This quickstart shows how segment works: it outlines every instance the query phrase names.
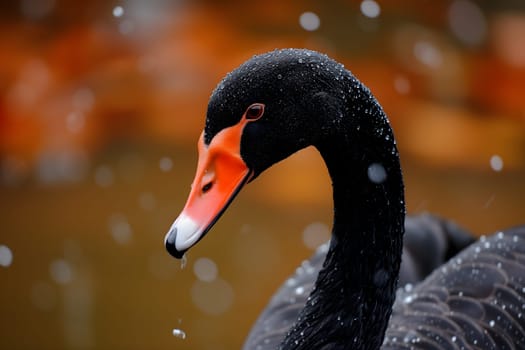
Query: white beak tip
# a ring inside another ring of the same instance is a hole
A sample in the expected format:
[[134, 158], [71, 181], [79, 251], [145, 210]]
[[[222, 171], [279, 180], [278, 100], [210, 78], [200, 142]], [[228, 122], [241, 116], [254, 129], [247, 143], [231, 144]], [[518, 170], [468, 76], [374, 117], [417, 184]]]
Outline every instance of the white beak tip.
[[187, 215], [181, 214], [172, 225], [165, 237], [164, 242], [166, 248], [171, 255], [177, 258], [181, 258], [186, 250], [187, 250], [197, 242], [202, 234], [203, 231], [197, 223]]

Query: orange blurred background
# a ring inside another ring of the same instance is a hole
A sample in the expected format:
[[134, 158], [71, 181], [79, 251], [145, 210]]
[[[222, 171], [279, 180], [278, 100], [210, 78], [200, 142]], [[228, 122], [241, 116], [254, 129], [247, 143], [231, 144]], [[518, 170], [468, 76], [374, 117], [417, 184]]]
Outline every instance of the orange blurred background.
[[[203, 126], [208, 97], [220, 78], [252, 55], [280, 47], [305, 47], [321, 51], [339, 60], [373, 91], [392, 121], [398, 139], [406, 181], [408, 210], [412, 213], [429, 211], [448, 217], [478, 235], [525, 222], [525, 6], [518, 1], [481, 1], [461, 0], [434, 2], [407, 0], [393, 5], [386, 1], [204, 1], [132, 0], [110, 1], [21, 0], [0, 3], [0, 349], [239, 349], [253, 321], [280, 283], [327, 236], [331, 220], [331, 196], [328, 176], [316, 151], [306, 150], [279, 164], [248, 186], [204, 240], [190, 252], [184, 267], [164, 251], [162, 238], [185, 202], [196, 163], [196, 140]], [[173, 328], [183, 331], [186, 337], [172, 335]]]

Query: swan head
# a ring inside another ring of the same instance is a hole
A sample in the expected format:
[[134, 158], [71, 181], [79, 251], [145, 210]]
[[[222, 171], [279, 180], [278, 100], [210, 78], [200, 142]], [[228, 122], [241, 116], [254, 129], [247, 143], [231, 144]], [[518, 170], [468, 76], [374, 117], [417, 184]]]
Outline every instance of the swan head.
[[[319, 140], [330, 136], [331, 127], [326, 127], [326, 123], [334, 124], [343, 112], [345, 93], [337, 82], [344, 73], [348, 79], [353, 78], [340, 64], [317, 52], [297, 49], [286, 49], [255, 56], [227, 75], [218, 85], [211, 95], [208, 106], [205, 126], [198, 142], [199, 159], [196, 173], [186, 205], [165, 236], [165, 246], [170, 254], [178, 259], [203, 237], [225, 210], [243, 186], [254, 179], [268, 167], [307, 146], [316, 144]], [[326, 121], [325, 115], [335, 116], [334, 120]]]

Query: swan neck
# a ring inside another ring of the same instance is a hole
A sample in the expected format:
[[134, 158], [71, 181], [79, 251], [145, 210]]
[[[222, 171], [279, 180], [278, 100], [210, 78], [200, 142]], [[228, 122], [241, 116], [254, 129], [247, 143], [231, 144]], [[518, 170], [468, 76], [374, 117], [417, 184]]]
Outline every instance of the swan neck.
[[398, 154], [391, 128], [385, 115], [374, 99], [367, 99], [368, 107], [360, 103], [359, 108], [369, 108], [370, 113], [365, 116], [351, 110], [352, 118], [346, 118], [330, 136], [316, 145], [328, 168], [333, 185], [334, 221], [330, 247], [314, 288], [296, 324], [289, 333], [282, 348], [307, 349], [329, 346], [346, 348], [377, 349], [381, 346], [393, 305], [401, 260], [405, 210], [403, 184]]

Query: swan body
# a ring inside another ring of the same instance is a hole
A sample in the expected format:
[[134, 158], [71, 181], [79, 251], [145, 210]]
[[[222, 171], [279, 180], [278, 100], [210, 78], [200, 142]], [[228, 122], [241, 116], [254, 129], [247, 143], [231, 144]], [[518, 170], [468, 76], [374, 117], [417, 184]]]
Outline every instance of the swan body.
[[[405, 223], [405, 229], [402, 260], [398, 286], [410, 288], [425, 278], [434, 270], [473, 242], [475, 238], [454, 223], [426, 213], [415, 216], [407, 216]], [[252, 349], [267, 350], [275, 349], [286, 334], [291, 325], [295, 322], [313, 287], [318, 273], [321, 268], [329, 246], [328, 242], [320, 246], [311, 258], [302, 262], [301, 266], [289, 277], [275, 293], [253, 326], [242, 348], [246, 350]]]
[[[324, 159], [333, 184], [334, 218], [331, 241], [323, 254], [324, 261], [302, 309], [293, 313], [293, 321], [279, 337], [273, 337], [263, 326], [259, 334], [251, 334], [247, 344], [253, 349], [262, 349], [265, 344], [281, 349], [525, 349], [525, 323], [521, 311], [525, 312], [525, 231], [523, 227], [501, 232], [472, 245], [433, 273], [421, 283], [396, 294], [402, 257], [405, 226], [404, 186], [396, 143], [388, 119], [372, 93], [340, 64], [324, 55], [308, 50], [286, 49], [255, 56], [227, 75], [210, 96], [204, 131], [199, 141], [199, 160], [196, 174], [187, 203], [165, 237], [166, 249], [177, 258], [203, 238], [241, 189], [274, 163], [307, 146], [314, 146]], [[251, 344], [250, 339], [259, 339], [260, 343]]]

